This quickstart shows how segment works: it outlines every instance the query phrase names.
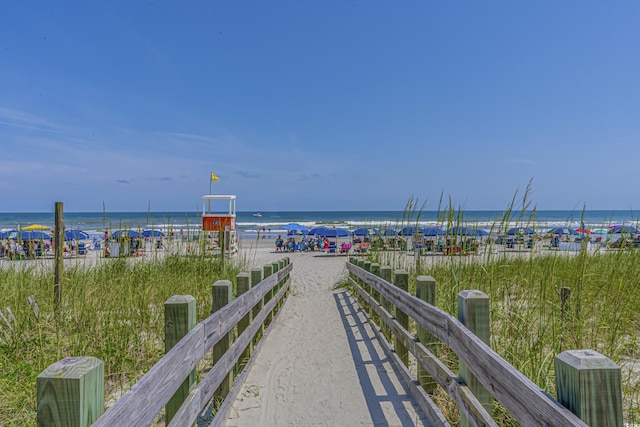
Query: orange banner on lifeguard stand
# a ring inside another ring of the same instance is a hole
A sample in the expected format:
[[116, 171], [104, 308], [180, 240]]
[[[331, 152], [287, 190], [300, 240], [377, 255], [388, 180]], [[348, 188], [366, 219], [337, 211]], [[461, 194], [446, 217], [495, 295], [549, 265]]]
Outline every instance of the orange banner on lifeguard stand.
[[235, 216], [223, 215], [206, 215], [202, 217], [202, 231], [235, 231]]

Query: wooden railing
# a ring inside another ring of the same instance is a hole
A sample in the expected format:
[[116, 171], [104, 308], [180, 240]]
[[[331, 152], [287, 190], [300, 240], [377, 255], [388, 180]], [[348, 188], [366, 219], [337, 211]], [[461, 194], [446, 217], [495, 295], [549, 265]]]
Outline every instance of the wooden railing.
[[[199, 323], [195, 324], [195, 298], [188, 295], [174, 296], [165, 302], [165, 356], [110, 408], [104, 412], [104, 366], [102, 361], [92, 357], [69, 357], [51, 365], [38, 376], [38, 426], [139, 426], [152, 424], [164, 408], [166, 424], [170, 426], [185, 426], [194, 424], [200, 415], [215, 402], [220, 405], [206, 425], [221, 425], [226, 423], [231, 404], [241, 387], [256, 350], [264, 341], [272, 323], [289, 293], [289, 276], [293, 266], [287, 257], [247, 273], [240, 273], [237, 278], [237, 298], [232, 300], [232, 283], [228, 280], [220, 280], [212, 285], [212, 315]], [[196, 384], [196, 368], [206, 354], [213, 349], [214, 364], [200, 382]]]
[[[434, 420], [434, 425], [449, 425], [429, 394], [439, 385], [460, 409], [461, 425], [497, 426], [492, 416], [493, 398], [497, 400], [516, 421], [525, 426], [622, 426], [621, 370], [615, 363], [593, 350], [564, 351], [555, 358], [556, 381], [558, 401], [548, 394], [508, 363], [489, 346], [489, 303], [487, 295], [479, 291], [464, 291], [458, 294], [458, 319], [435, 307], [435, 280], [427, 276], [419, 276], [416, 281], [416, 296], [408, 293], [408, 273], [362, 259], [352, 257], [347, 264], [350, 283], [369, 316], [371, 322], [376, 317], [380, 322], [379, 338], [393, 349], [392, 359], [406, 377], [405, 383], [424, 412]], [[456, 354], [459, 360], [459, 374], [455, 373], [436, 357], [439, 340]], [[412, 375], [409, 370], [409, 352], [417, 359], [417, 374]], [[415, 322], [416, 336], [409, 332], [409, 318]]]

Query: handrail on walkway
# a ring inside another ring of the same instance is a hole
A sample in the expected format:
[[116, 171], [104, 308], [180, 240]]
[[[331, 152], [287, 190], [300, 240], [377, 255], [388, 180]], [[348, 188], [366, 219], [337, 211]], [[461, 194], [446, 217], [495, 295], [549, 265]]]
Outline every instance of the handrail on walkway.
[[[416, 280], [416, 296], [408, 293], [408, 273], [403, 270], [395, 270], [361, 258], [350, 257], [346, 265], [349, 275], [349, 282], [364, 306], [370, 321], [377, 317], [381, 324], [381, 336], [383, 342], [391, 341], [397, 357], [405, 367], [409, 367], [409, 352], [416, 358], [418, 371], [413, 381], [423, 393], [431, 393], [439, 384], [460, 409], [462, 426], [497, 426], [492, 417], [492, 398], [496, 399], [514, 419], [522, 425], [557, 426], [623, 426], [621, 380], [621, 370], [614, 362], [593, 350], [578, 350], [566, 351], [556, 356], [555, 365], [558, 401], [552, 397], [508, 363], [489, 346], [489, 303], [487, 294], [476, 290], [468, 290], [458, 293], [458, 319], [435, 307], [435, 280], [428, 276], [418, 276]], [[459, 375], [454, 374], [436, 355], [439, 340], [451, 349], [459, 358]], [[409, 332], [409, 317], [415, 321], [416, 337]], [[440, 413], [437, 408], [426, 408], [427, 412]], [[447, 425], [446, 420], [440, 420], [437, 425]]]
[[[199, 323], [195, 323], [195, 298], [189, 295], [175, 295], [165, 302], [165, 356], [108, 410], [104, 411], [104, 363], [93, 357], [68, 357], [49, 366], [37, 377], [38, 426], [94, 426], [149, 425], [155, 421], [164, 408], [166, 425], [171, 426], [193, 425], [200, 417], [207, 417], [206, 425], [221, 425], [226, 423], [231, 404], [239, 391], [257, 350], [265, 340], [273, 321], [289, 294], [290, 275], [293, 265], [287, 257], [276, 262], [237, 276], [237, 299], [232, 299], [232, 284], [230, 280], [219, 280], [212, 285], [212, 315]], [[200, 382], [196, 384], [196, 368], [206, 354], [213, 349], [213, 365]]]

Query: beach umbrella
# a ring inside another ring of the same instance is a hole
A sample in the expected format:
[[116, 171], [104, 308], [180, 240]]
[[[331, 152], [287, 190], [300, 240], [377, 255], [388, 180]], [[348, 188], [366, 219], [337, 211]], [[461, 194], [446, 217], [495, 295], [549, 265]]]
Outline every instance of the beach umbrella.
[[14, 236], [17, 232], [16, 230], [8, 230], [0, 232], [0, 239], [8, 239]]
[[477, 234], [480, 236], [488, 236], [491, 234], [487, 231], [482, 229], [477, 229]]
[[349, 231], [345, 229], [341, 228], [337, 228], [317, 227], [309, 230], [308, 235], [315, 235], [323, 237], [346, 237], [350, 235]]
[[378, 230], [374, 228], [359, 228], [355, 230], [350, 234], [357, 236], [370, 236], [378, 233]]
[[[575, 231], [582, 234], [594, 234], [594, 232], [588, 229], [584, 228], [579, 228], [575, 230]], [[606, 234], [606, 230], [601, 230], [605, 232], [604, 234]]]
[[43, 231], [22, 231], [16, 234], [14, 238], [16, 241], [19, 237], [20, 240], [32, 241], [45, 240], [49, 240], [53, 237], [51, 235]]
[[115, 239], [117, 239], [123, 237], [127, 237], [132, 238], [141, 237], [140, 233], [134, 230], [119, 230], [114, 232], [113, 232], [111, 237]]
[[47, 226], [39, 224], [32, 224], [28, 226], [26, 226], [21, 228], [22, 231], [44, 231], [51, 230], [51, 228]]
[[426, 236], [432, 236], [445, 235], [446, 233], [445, 231], [440, 228], [436, 227], [426, 227], [422, 229], [422, 233]]
[[551, 234], [570, 235], [577, 235], [579, 234], [575, 229], [566, 227], [557, 227], [550, 229], [547, 233], [547, 234]]
[[469, 236], [470, 235], [478, 235], [477, 230], [476, 230], [472, 228], [463, 226], [458, 226], [460, 227], [453, 227], [450, 229], [448, 229], [446, 233], [450, 235], [461, 235], [461, 236], [465, 235]]
[[508, 235], [512, 235], [529, 234], [527, 235], [535, 234], [534, 230], [530, 228], [522, 227], [515, 227], [510, 229], [509, 229], [506, 234]]
[[385, 229], [381, 230], [379, 234], [383, 235], [384, 236], [394, 236], [398, 234], [398, 233], [396, 230], [387, 228], [388, 229]]
[[425, 227], [408, 226], [399, 231], [401, 232], [398, 233], [404, 236], [412, 235], [424, 233]]
[[598, 235], [608, 234], [608, 230], [602, 229], [597, 229], [593, 231], [593, 234], [600, 234]]
[[639, 231], [636, 227], [625, 225], [618, 225], [609, 229], [608, 233], [611, 234], [640, 234], [640, 229]]
[[165, 236], [163, 232], [159, 230], [151, 229], [146, 229], [148, 230], [143, 230], [142, 233], [141, 233], [143, 237], [163, 237]]
[[86, 232], [79, 230], [65, 230], [65, 235], [64, 240], [70, 241], [71, 240], [79, 240], [88, 239], [91, 237]]
[[289, 223], [284, 225], [280, 228], [282, 229], [290, 231], [308, 231], [308, 228], [297, 223]]

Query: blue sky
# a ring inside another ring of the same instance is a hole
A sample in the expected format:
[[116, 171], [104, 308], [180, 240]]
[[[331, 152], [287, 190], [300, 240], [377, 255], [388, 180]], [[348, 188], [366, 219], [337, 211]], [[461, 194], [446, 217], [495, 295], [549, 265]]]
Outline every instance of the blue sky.
[[194, 1], [176, 2], [151, 0], [146, 2], [28, 1], [5, 2], [0, 8], [0, 207], [1, 212], [52, 211], [55, 201], [63, 201], [67, 211], [120, 211], [178, 211], [199, 209], [201, 196], [209, 191], [211, 170], [222, 180], [212, 185], [213, 193], [238, 195], [238, 210], [402, 210], [411, 196], [435, 210], [441, 195], [467, 210], [502, 209], [533, 180], [532, 202], [540, 209], [639, 209], [640, 101], [640, 1], [483, 2], [452, 1]]

